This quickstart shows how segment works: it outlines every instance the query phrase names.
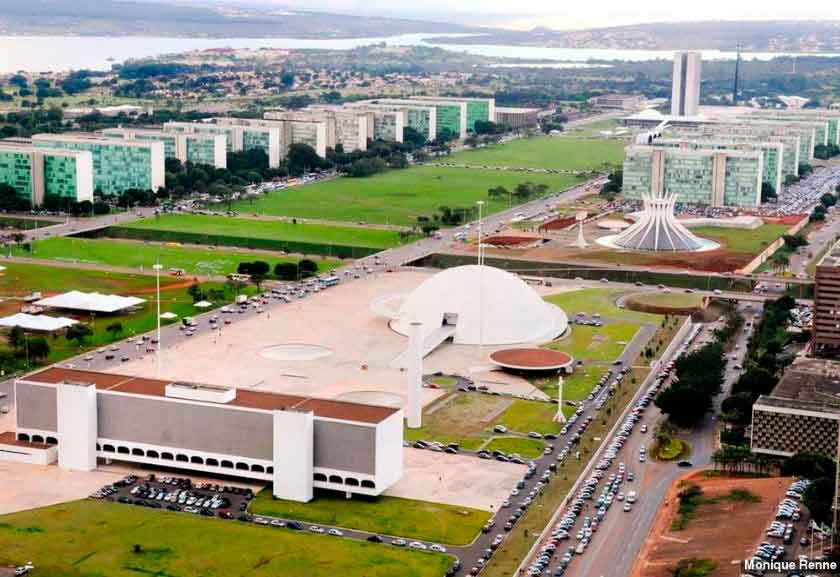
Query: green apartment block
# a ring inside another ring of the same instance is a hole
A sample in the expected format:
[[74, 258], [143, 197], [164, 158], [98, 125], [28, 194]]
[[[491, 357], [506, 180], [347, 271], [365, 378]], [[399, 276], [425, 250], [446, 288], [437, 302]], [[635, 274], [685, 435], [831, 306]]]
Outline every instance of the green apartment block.
[[33, 206], [41, 206], [46, 196], [56, 196], [77, 202], [93, 200], [93, 166], [91, 153], [84, 151], [42, 150], [22, 142], [0, 142], [0, 182], [7, 184], [14, 188], [18, 195], [29, 200]]
[[760, 204], [763, 169], [763, 156], [761, 151], [742, 151], [707, 149], [689, 149], [661, 147], [642, 145], [631, 145], [625, 150], [623, 193], [627, 199], [641, 199], [642, 193], [652, 192], [661, 193], [675, 193], [679, 203], [714, 206], [756, 207]]
[[840, 124], [840, 112], [834, 112], [822, 109], [804, 109], [800, 110], [786, 110], [782, 111], [764, 110], [757, 111], [745, 116], [749, 118], [758, 118], [772, 120], [783, 120], [820, 122], [825, 121], [827, 124], [827, 143], [830, 144], [840, 145], [840, 129], [837, 128]]
[[763, 156], [763, 171], [762, 182], [770, 185], [777, 194], [781, 192], [784, 181], [782, 166], [784, 157], [784, 144], [780, 142], [755, 142], [751, 141], [741, 142], [726, 140], [682, 139], [660, 138], [653, 141], [652, 145], [656, 147], [662, 147], [695, 150], [701, 149], [712, 150], [735, 150], [760, 151]]
[[738, 118], [738, 123], [749, 125], [768, 126], [784, 128], [800, 135], [801, 139], [800, 144], [800, 162], [811, 162], [814, 158], [815, 145], [828, 143], [828, 123], [825, 121], [808, 121], [778, 120], [759, 118], [752, 118], [748, 115]]
[[163, 143], [165, 158], [175, 158], [184, 163], [211, 165], [217, 168], [226, 168], [227, 137], [223, 134], [196, 134], [177, 132], [168, 132], [163, 130], [153, 129], [114, 128], [101, 131], [106, 137], [142, 141], [158, 141]]
[[799, 176], [800, 153], [803, 151], [801, 143], [803, 139], [798, 132], [789, 130], [784, 127], [760, 125], [715, 123], [711, 123], [693, 128], [670, 127], [666, 130], [665, 135], [682, 138], [718, 140], [722, 139], [739, 143], [744, 142], [760, 143], [765, 142], [781, 142], [783, 146], [782, 175], [783, 180], [789, 175]]
[[439, 138], [447, 131], [451, 132], [459, 139], [466, 138], [468, 130], [467, 121], [467, 103], [444, 99], [418, 98], [414, 99], [382, 99], [374, 102], [394, 106], [417, 107], [431, 107], [435, 112], [434, 138]]
[[100, 135], [76, 134], [66, 133], [64, 134], [37, 134], [32, 137], [32, 145], [39, 149], [86, 151], [91, 154], [93, 174], [93, 188], [107, 195], [119, 194], [128, 189], [155, 190], [165, 185], [164, 143], [155, 141], [118, 140]]
[[495, 98], [453, 97], [429, 97], [421, 96], [416, 98], [421, 101], [426, 100], [445, 101], [462, 104], [466, 104], [466, 129], [471, 132], [475, 130], [475, 123], [480, 120], [483, 121], [495, 121]]
[[[436, 108], [427, 104], [396, 104], [384, 101], [375, 100], [347, 103], [343, 106], [350, 108], [359, 108], [363, 110], [372, 110], [376, 115], [379, 111], [384, 114], [394, 113], [403, 116], [402, 122], [403, 128], [410, 127], [424, 136], [428, 140], [435, 140], [437, 133], [437, 112]], [[396, 141], [403, 141], [401, 137]]]
[[282, 131], [280, 126], [259, 120], [230, 118], [215, 118], [207, 122], [166, 122], [162, 128], [166, 132], [186, 134], [224, 136], [226, 152], [239, 152], [252, 149], [261, 149], [267, 153], [270, 168], [279, 168], [281, 159]]

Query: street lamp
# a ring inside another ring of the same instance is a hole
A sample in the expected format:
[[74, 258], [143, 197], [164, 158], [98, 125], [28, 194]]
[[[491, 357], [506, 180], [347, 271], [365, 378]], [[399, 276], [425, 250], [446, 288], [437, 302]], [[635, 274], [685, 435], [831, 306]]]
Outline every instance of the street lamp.
[[483, 200], [477, 200], [478, 210], [478, 255], [479, 277], [479, 345], [481, 351], [483, 348], [483, 269], [482, 234], [482, 209], [484, 204]]
[[160, 272], [163, 266], [159, 263], [155, 263], [152, 268], [156, 271], [156, 297], [157, 319], [157, 335], [156, 358], [156, 369], [157, 377], [160, 378], [161, 360], [161, 317], [160, 294]]

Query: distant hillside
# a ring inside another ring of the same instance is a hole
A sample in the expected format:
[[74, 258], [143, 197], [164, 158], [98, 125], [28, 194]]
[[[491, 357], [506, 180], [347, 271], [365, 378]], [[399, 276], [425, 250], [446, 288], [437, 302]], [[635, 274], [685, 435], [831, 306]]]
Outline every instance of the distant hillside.
[[212, 6], [179, 4], [162, 0], [158, 2], [141, 2], [130, 0], [0, 0], [0, 35], [118, 35], [184, 37], [270, 37], [323, 38], [375, 37], [411, 33], [441, 33], [466, 32], [464, 27], [442, 23], [401, 19], [379, 18], [300, 11], [286, 11], [278, 8], [228, 5]]
[[[739, 42], [745, 51], [790, 52], [840, 52], [840, 21], [712, 21], [708, 22], [673, 23], [656, 23], [574, 31], [556, 31], [540, 27], [529, 31], [495, 31], [480, 37], [480, 43], [577, 48], [634, 49], [707, 49], [734, 50]], [[477, 39], [441, 38], [435, 40], [441, 43], [476, 43]]]

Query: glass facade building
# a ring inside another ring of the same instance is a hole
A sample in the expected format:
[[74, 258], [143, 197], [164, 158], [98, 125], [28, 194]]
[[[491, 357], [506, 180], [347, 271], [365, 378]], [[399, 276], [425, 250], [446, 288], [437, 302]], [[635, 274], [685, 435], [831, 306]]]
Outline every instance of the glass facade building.
[[0, 182], [13, 187], [18, 195], [29, 200], [33, 206], [41, 206], [46, 196], [55, 196], [77, 202], [93, 199], [93, 170], [92, 155], [87, 151], [42, 150], [25, 143], [7, 143], [0, 141]]
[[106, 195], [119, 194], [128, 189], [155, 190], [165, 185], [164, 172], [164, 144], [160, 142], [144, 142], [125, 140], [117, 140], [109, 137], [74, 134], [37, 134], [32, 137], [32, 143], [35, 148], [86, 151], [91, 153], [93, 170], [93, 188]]
[[641, 199], [642, 193], [675, 193], [678, 202], [698, 205], [752, 207], [760, 204], [763, 169], [763, 151], [735, 151], [731, 150], [674, 148], [642, 145], [632, 145], [627, 148], [623, 168], [623, 195], [629, 199]]

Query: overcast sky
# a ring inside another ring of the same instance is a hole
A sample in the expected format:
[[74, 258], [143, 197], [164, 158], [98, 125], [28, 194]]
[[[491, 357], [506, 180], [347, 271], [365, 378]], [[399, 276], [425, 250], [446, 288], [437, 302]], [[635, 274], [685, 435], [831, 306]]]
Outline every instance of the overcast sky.
[[775, 19], [821, 19], [840, 20], [840, 5], [834, 0], [819, 0], [805, 3], [761, 0], [705, 0], [701, 2], [686, 2], [679, 0], [600, 0], [596, 2], [580, 2], [573, 0], [472, 0], [425, 0], [421, 2], [400, 0], [247, 0], [245, 1], [306, 9], [388, 16], [427, 17], [437, 20], [447, 19], [445, 14], [451, 14], [451, 19], [460, 23], [518, 27], [529, 27], [540, 25], [561, 29], [608, 26], [646, 22], [710, 20]]

